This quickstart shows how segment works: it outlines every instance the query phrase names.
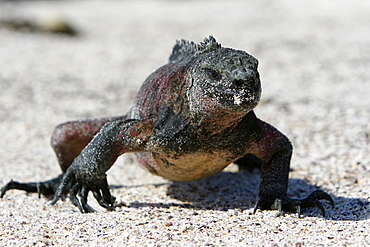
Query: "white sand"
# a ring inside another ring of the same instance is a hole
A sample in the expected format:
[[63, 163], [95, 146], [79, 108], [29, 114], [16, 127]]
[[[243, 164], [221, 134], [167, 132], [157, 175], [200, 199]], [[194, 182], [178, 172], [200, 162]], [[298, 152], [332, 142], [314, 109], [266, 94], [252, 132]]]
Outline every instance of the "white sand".
[[324, 246], [370, 245], [369, 229], [370, 225], [370, 123], [370, 71], [370, 2], [359, 0], [254, 1], [233, 0], [229, 1], [54, 1], [0, 2], [0, 18], [20, 17], [42, 22], [46, 18], [55, 15], [65, 18], [82, 33], [77, 37], [21, 32], [0, 28], [0, 185], [12, 179], [22, 181], [37, 181], [51, 178], [61, 173], [48, 140], [55, 125], [70, 120], [123, 114], [130, 108], [134, 95], [144, 79], [155, 69], [166, 63], [175, 40], [183, 38], [198, 42], [211, 33], [225, 46], [245, 50], [259, 59], [264, 99], [255, 111], [260, 118], [274, 125], [288, 135], [295, 146], [289, 192], [291, 197], [304, 197], [318, 186], [332, 195], [337, 205], [333, 210], [327, 207], [328, 216], [324, 219], [317, 210], [306, 210], [301, 220], [294, 213], [275, 218], [276, 211], [258, 211], [256, 215], [250, 215], [257, 191], [259, 174], [235, 173], [235, 167], [214, 177], [190, 183], [174, 183], [149, 174], [134, 164], [129, 156], [120, 158], [109, 172], [108, 178], [114, 194], [121, 205], [116, 212], [105, 212], [91, 198], [89, 203], [100, 212], [82, 215], [68, 200], [51, 207], [45, 198], [38, 199], [37, 195], [16, 191], [8, 192], [0, 202], [0, 246], [48, 246], [244, 246], [248, 245], [269, 246]]

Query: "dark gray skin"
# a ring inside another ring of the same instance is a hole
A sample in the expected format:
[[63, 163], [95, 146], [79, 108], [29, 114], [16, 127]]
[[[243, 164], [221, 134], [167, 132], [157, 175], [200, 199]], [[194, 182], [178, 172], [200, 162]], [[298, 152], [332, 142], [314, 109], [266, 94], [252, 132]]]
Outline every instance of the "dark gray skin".
[[87, 196], [90, 190], [101, 206], [109, 210], [114, 210], [113, 204], [115, 199], [110, 193], [106, 177], [106, 173], [120, 155], [130, 152], [136, 153], [138, 164], [150, 172], [171, 180], [184, 181], [196, 180], [216, 174], [233, 162], [241, 166], [247, 166], [257, 160], [261, 163], [261, 175], [259, 192], [254, 211], [258, 208], [291, 211], [298, 211], [299, 216], [301, 208], [316, 207], [325, 215], [325, 211], [319, 200], [324, 199], [334, 206], [332, 198], [326, 193], [320, 190], [315, 191], [305, 199], [291, 199], [286, 196], [292, 147], [289, 139], [272, 126], [257, 118], [253, 110], [260, 100], [261, 86], [257, 69], [258, 61], [246, 52], [223, 47], [211, 36], [199, 45], [183, 40], [175, 45], [168, 64], [155, 71], [146, 79], [137, 96], [132, 110], [125, 116], [101, 119], [69, 122], [57, 126], [53, 134], [51, 143], [56, 153], [63, 174], [54, 179], [38, 183], [22, 183], [11, 181], [2, 188], [1, 197], [10, 189], [19, 189], [31, 192], [37, 192], [53, 199], [51, 204], [55, 204], [63, 195], [69, 192], [71, 201], [83, 213], [95, 211], [87, 203]]

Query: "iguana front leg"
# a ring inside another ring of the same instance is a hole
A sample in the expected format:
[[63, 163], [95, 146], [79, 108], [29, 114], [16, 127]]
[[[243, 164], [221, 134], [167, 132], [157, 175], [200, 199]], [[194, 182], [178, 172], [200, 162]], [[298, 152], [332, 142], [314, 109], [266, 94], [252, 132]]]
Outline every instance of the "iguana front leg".
[[[80, 209], [82, 213], [92, 212], [95, 210], [87, 204], [88, 191], [92, 191], [95, 198], [101, 206], [109, 210], [114, 210], [113, 206], [114, 200], [110, 193], [106, 177], [106, 173], [120, 155], [126, 152], [140, 152], [145, 151], [145, 146], [151, 132], [152, 124], [150, 121], [145, 121], [128, 119], [126, 120], [118, 120], [107, 123], [86, 147], [82, 150], [80, 154], [73, 162], [71, 166], [67, 169], [57, 190], [54, 198], [51, 204], [55, 204], [63, 194], [68, 184], [71, 183], [70, 196], [71, 202]], [[80, 196], [80, 201], [77, 197], [78, 193]]]
[[262, 138], [254, 145], [254, 154], [262, 160], [261, 173], [259, 192], [253, 213], [255, 213], [258, 208], [265, 209], [271, 209], [278, 210], [280, 214], [283, 211], [297, 211], [300, 218], [301, 208], [317, 207], [325, 217], [325, 211], [319, 200], [327, 200], [334, 208], [334, 201], [328, 194], [320, 190], [315, 191], [305, 199], [291, 199], [286, 196], [291, 157], [293, 148], [287, 137], [270, 125], [261, 121], [262, 133]]

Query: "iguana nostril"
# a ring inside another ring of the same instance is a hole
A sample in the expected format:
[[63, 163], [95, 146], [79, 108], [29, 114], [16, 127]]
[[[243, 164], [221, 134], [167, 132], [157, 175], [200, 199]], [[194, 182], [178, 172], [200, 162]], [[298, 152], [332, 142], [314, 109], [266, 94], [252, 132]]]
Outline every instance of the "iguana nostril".
[[251, 79], [251, 80], [235, 79], [233, 82], [234, 86], [239, 87], [253, 87], [253, 86], [255, 83], [255, 81]]
[[235, 79], [237, 80], [234, 80], [233, 84], [237, 87], [241, 87], [246, 84], [246, 81], [239, 79]]

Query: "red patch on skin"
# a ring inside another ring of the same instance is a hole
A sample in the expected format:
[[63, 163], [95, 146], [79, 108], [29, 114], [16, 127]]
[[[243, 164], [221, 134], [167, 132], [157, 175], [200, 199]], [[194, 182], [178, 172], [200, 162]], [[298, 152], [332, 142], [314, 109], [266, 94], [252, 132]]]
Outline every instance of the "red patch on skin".
[[139, 136], [139, 132], [138, 132], [135, 130], [130, 130], [129, 133], [130, 136], [135, 137]]
[[179, 64], [170, 63], [158, 69], [145, 81], [136, 98], [136, 102], [140, 102], [141, 108], [140, 106], [139, 112], [140, 116], [147, 119], [154, 115], [158, 113], [159, 106], [164, 105], [166, 101], [170, 102], [176, 100], [177, 96], [175, 95], [181, 95], [185, 91], [183, 87], [185, 86], [184, 80], [186, 67], [178, 65]]
[[117, 136], [123, 138], [129, 137], [132, 138], [139, 139], [143, 139], [147, 138], [150, 134], [152, 130], [151, 131], [151, 126], [146, 123], [142, 122], [139, 122], [139, 123], [132, 125], [134, 126], [128, 126], [130, 127], [126, 129], [124, 128], [120, 129], [120, 131]]
[[260, 140], [252, 145], [251, 149], [253, 154], [264, 161], [266, 161], [270, 159], [274, 153], [278, 152], [277, 151], [280, 147], [281, 143], [278, 139], [284, 138], [284, 135], [270, 125], [266, 123], [262, 126], [262, 136]]

